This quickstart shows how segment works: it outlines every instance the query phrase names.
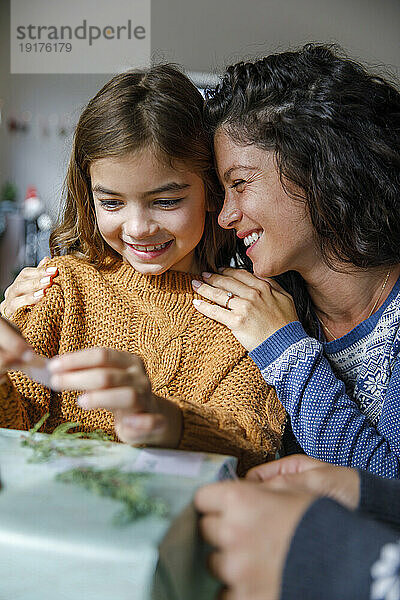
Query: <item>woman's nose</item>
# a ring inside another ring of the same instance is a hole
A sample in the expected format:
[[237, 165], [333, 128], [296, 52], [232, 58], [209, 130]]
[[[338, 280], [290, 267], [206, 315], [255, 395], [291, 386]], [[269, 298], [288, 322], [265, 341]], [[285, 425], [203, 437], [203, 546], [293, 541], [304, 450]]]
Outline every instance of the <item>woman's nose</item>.
[[227, 229], [233, 228], [237, 222], [241, 220], [242, 216], [242, 213], [234, 203], [225, 198], [224, 204], [220, 213], [218, 217], [218, 222], [221, 227]]

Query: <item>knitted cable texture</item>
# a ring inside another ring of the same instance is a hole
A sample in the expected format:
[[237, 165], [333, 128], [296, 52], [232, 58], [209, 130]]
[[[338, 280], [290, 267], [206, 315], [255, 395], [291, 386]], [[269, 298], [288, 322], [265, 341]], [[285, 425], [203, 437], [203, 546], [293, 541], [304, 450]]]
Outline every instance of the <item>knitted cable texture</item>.
[[[179, 404], [182, 410], [184, 426], [179, 447], [183, 449], [238, 455], [241, 471], [272, 457], [279, 446], [286, 414], [273, 389], [265, 384], [258, 369], [245, 350], [227, 328], [206, 318], [194, 309], [190, 274], [169, 271], [157, 277], [138, 274], [129, 264], [121, 262], [115, 269], [101, 271], [71, 255], [52, 259], [50, 264], [58, 267], [59, 274], [41, 302], [33, 307], [23, 307], [14, 314], [13, 319], [37, 353], [48, 357], [95, 346], [113, 348], [137, 354], [143, 359], [154, 392]], [[78, 392], [54, 393], [17, 371], [11, 371], [7, 382], [0, 387], [0, 426], [27, 430], [47, 411], [51, 413], [42, 431], [50, 432], [60, 423], [66, 421], [80, 421], [82, 431], [91, 431], [99, 427], [115, 436], [113, 414], [103, 409], [84, 411], [76, 402]]]

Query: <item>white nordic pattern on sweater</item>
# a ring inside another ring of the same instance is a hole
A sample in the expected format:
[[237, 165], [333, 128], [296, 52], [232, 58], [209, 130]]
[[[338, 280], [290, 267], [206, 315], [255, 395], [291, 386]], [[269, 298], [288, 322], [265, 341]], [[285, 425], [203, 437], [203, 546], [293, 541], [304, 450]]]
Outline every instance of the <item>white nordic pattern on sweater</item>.
[[370, 590], [370, 600], [400, 600], [400, 540], [396, 543], [388, 543], [382, 547], [379, 558], [371, 567], [371, 576], [372, 582]]
[[[345, 383], [347, 395], [358, 405], [360, 410], [375, 427], [380, 417], [384, 398], [399, 348], [400, 300], [398, 294], [387, 307], [372, 331], [360, 338], [354, 335], [354, 341], [345, 348], [334, 353], [330, 353], [328, 347], [325, 348], [325, 354], [336, 377]], [[276, 360], [263, 370], [263, 374], [266, 380], [273, 384], [286, 376], [294, 367], [301, 373], [301, 365], [308, 363], [310, 358], [316, 354], [322, 353], [323, 344], [312, 338], [308, 337], [297, 341], [285, 350]]]

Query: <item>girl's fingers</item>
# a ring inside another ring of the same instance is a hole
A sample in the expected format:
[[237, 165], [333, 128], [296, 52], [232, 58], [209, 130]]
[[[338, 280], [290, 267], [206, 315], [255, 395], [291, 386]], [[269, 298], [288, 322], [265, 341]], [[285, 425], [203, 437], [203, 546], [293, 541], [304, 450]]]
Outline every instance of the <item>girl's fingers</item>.
[[129, 386], [114, 388], [111, 394], [109, 389], [92, 391], [86, 393], [78, 397], [77, 403], [86, 410], [101, 409], [109, 410], [113, 412], [122, 411], [123, 413], [130, 411], [146, 412], [152, 408], [144, 402], [142, 398], [138, 398], [137, 394], [133, 388]]
[[120, 440], [127, 443], [134, 444], [142, 443], [159, 445], [165, 442], [168, 429], [168, 415], [159, 412], [159, 406], [151, 400], [138, 396], [132, 387], [114, 388], [111, 395], [109, 390], [99, 390], [88, 392], [78, 398], [78, 404], [86, 410], [103, 409], [113, 412], [115, 430]]
[[126, 443], [133, 444], [152, 444], [157, 445], [163, 440], [167, 426], [166, 418], [160, 414], [138, 413], [123, 416], [120, 420], [117, 416], [115, 422], [115, 430], [120, 440]]
[[121, 418], [121, 425], [124, 429], [128, 429], [145, 434], [151, 433], [152, 431], [160, 429], [165, 426], [165, 417], [158, 413], [151, 413], [139, 412], [136, 414], [132, 414], [126, 415]]
[[96, 347], [59, 355], [50, 359], [49, 368], [54, 373], [61, 373], [71, 371], [76, 371], [95, 368], [115, 367], [120, 369], [137, 367], [143, 370], [142, 363], [140, 358], [128, 352], [120, 351], [113, 349]]
[[4, 318], [0, 317], [0, 362], [5, 366], [29, 360], [33, 355], [32, 349], [23, 337], [16, 326], [8, 321]]
[[125, 369], [121, 369], [109, 367], [107, 368], [92, 368], [53, 374], [51, 378], [51, 385], [53, 389], [57, 391], [68, 390], [97, 390], [113, 388], [124, 386], [128, 386], [133, 383], [131, 374]]

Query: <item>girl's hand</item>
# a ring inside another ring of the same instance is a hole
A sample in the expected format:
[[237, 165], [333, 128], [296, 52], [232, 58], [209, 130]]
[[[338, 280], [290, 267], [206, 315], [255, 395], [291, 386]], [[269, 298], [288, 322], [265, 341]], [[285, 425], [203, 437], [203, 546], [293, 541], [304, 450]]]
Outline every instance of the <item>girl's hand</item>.
[[19, 307], [37, 304], [43, 298], [46, 289], [52, 285], [53, 278], [58, 272], [57, 267], [46, 267], [50, 257], [46, 257], [42, 259], [37, 267], [27, 267], [22, 270], [11, 285], [5, 290], [5, 299], [0, 305], [0, 312], [4, 317], [9, 318]]
[[105, 409], [113, 413], [115, 421], [115, 431], [122, 441], [131, 444], [147, 444], [172, 448], [177, 446], [181, 437], [182, 415], [180, 408], [172, 402], [153, 394], [150, 381], [146, 373], [142, 360], [134, 354], [107, 348], [92, 348], [58, 356], [50, 360], [49, 367], [52, 373], [51, 384], [54, 390], [86, 390], [78, 399], [78, 404], [86, 410]]
[[219, 274], [202, 273], [205, 283], [197, 281], [192, 282], [193, 287], [196, 292], [217, 305], [198, 300], [193, 301], [195, 307], [203, 314], [227, 326], [240, 343], [250, 352], [279, 329], [291, 322], [298, 320], [297, 314], [292, 297], [287, 293], [272, 279], [260, 279], [243, 269], [225, 269]]
[[308, 493], [318, 496], [329, 497], [340, 503], [349, 509], [353, 510], [359, 505], [360, 497], [360, 478], [357, 469], [334, 465], [303, 455], [292, 455], [281, 459], [255, 467], [246, 474], [246, 479], [261, 482], [266, 487], [273, 490]]
[[0, 316], [0, 384], [4, 382], [7, 371], [17, 367], [25, 363], [31, 363], [35, 356], [32, 348], [25, 340], [15, 325]]

